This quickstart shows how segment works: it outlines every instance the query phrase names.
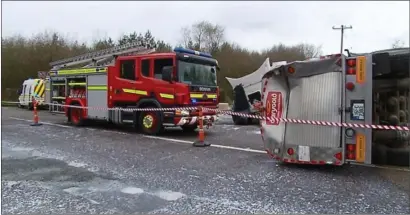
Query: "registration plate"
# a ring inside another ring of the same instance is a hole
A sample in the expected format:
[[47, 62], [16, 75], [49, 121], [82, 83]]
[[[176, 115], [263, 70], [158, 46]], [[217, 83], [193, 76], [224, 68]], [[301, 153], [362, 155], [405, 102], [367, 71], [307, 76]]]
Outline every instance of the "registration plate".
[[300, 161], [304, 161], [309, 162], [310, 160], [310, 147], [308, 146], [299, 146], [298, 149], [298, 160]]

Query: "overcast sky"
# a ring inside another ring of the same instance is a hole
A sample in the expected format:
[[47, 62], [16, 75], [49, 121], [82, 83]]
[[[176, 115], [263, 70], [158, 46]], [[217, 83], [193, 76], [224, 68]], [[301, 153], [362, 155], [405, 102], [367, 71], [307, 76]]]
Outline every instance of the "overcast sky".
[[355, 52], [363, 52], [387, 48], [397, 39], [404, 41], [407, 47], [409, 43], [409, 1], [393, 2], [371, 2], [367, 1], [355, 2], [351, 1], [343, 2], [280, 2], [276, 1], [252, 2], [236, 2], [232, 1], [218, 2], [154, 2], [119, 2], [115, 1], [107, 2], [84, 2], [80, 1], [72, 2], [6, 2], [2, 1], [2, 33], [4, 37], [19, 33], [28, 36], [46, 30], [56, 30], [72, 38], [82, 41], [91, 41], [100, 37], [110, 36], [117, 39], [121, 34], [134, 31], [144, 32], [149, 28], [155, 37], [162, 39], [174, 45], [179, 41], [181, 27], [203, 20], [222, 25], [226, 28], [226, 39], [237, 43], [247, 48], [259, 50], [281, 42], [285, 44], [293, 44], [304, 42], [322, 46], [325, 54], [338, 52], [340, 48], [340, 31], [332, 30], [332, 26], [352, 25], [353, 29], [345, 31], [345, 48], [350, 48]]

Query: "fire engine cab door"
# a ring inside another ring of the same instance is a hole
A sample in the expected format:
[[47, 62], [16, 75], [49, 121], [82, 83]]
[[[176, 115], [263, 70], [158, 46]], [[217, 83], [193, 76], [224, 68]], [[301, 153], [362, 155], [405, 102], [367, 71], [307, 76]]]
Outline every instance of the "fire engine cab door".
[[175, 84], [167, 81], [162, 80], [162, 70], [164, 66], [170, 66], [174, 65], [174, 61], [173, 58], [170, 58], [167, 57], [163, 58], [158, 58], [154, 59], [154, 62], [153, 77], [155, 81], [153, 84], [155, 85], [153, 90], [156, 98], [160, 103], [161, 104], [166, 106], [170, 105], [174, 105], [175, 97]]
[[148, 96], [148, 93], [146, 89], [143, 84], [143, 81], [138, 77], [138, 73], [136, 71], [137, 65], [136, 67], [136, 62], [133, 58], [129, 60], [121, 60], [116, 64], [120, 65], [118, 66], [116, 73], [120, 76], [113, 79], [109, 79], [109, 85], [113, 87], [113, 91], [115, 100], [119, 101], [136, 102], [142, 97]]

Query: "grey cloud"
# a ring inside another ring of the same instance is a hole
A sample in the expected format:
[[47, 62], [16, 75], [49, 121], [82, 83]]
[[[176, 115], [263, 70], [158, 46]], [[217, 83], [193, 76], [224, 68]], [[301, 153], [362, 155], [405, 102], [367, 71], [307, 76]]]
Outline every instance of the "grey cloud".
[[230, 1], [220, 2], [161, 2], [157, 1], [147, 2], [107, 2], [10, 2], [3, 2], [2, 28], [4, 36], [20, 33], [28, 36], [46, 29], [55, 30], [62, 32], [82, 41], [87, 41], [105, 36], [118, 37], [123, 33], [134, 31], [143, 31], [150, 29], [155, 36], [176, 45], [179, 39], [179, 31], [182, 26], [189, 25], [197, 21], [206, 20], [225, 26], [227, 39], [238, 43], [248, 48], [259, 49], [265, 48], [279, 42], [290, 44], [305, 42], [322, 45], [325, 53], [338, 52], [340, 42], [340, 32], [332, 30], [332, 26], [342, 24], [353, 25], [353, 29], [346, 32], [346, 47], [351, 47], [357, 51], [370, 51], [376, 49], [388, 48], [395, 39], [400, 39], [409, 45], [409, 2], [316, 2], [279, 2], [275, 1], [255, 2], [234, 2]]

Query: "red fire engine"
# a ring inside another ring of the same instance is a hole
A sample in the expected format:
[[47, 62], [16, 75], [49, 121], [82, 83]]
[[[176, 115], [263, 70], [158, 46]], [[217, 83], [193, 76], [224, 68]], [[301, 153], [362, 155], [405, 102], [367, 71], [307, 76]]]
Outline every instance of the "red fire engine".
[[[105, 120], [115, 124], [131, 123], [145, 134], [155, 135], [162, 131], [164, 127], [179, 126], [185, 130], [192, 131], [198, 127], [198, 111], [183, 109], [185, 107], [194, 107], [201, 106], [211, 108], [217, 108], [219, 91], [216, 80], [216, 70], [218, 70], [218, 62], [209, 54], [182, 48], [176, 48], [170, 53], [154, 53], [153, 49], [142, 47], [138, 43], [134, 43], [82, 55], [50, 63], [53, 68], [50, 72], [46, 90], [46, 102], [55, 103], [88, 108], [78, 108], [65, 106], [63, 110], [69, 121], [75, 125], [82, 125], [87, 120]], [[136, 111], [131, 109], [140, 108], [180, 108], [172, 111]], [[216, 118], [215, 113], [204, 111], [205, 123], [210, 125]], [[58, 95], [60, 88], [64, 89], [63, 94]], [[81, 68], [71, 68], [69, 67], [83, 65]], [[51, 106], [50, 110], [55, 110]]]

